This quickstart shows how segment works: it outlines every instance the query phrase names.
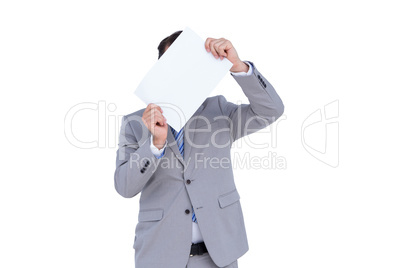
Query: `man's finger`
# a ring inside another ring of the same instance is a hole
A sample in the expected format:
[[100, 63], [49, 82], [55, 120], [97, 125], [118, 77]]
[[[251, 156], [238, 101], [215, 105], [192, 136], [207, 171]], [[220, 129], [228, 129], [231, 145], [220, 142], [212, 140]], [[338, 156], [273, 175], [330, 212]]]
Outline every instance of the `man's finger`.
[[150, 115], [154, 115], [153, 114], [160, 116], [163, 116], [161, 111], [156, 109], [152, 109], [154, 110], [151, 110]]
[[152, 125], [154, 125], [158, 123], [161, 125], [164, 125], [166, 122], [166, 118], [164, 116], [156, 114], [151, 115], [145, 119], [148, 122]]
[[160, 106], [157, 105], [153, 103], [149, 103], [144, 112], [145, 113], [153, 109], [157, 109], [158, 110], [162, 113], [163, 113], [163, 111]]
[[156, 114], [151, 114], [144, 119], [151, 122], [154, 122], [156, 120], [160, 121], [161, 120], [163, 121], [165, 119], [162, 115]]
[[163, 113], [163, 111], [161, 107], [160, 106], [156, 106], [155, 109], [156, 109], [161, 113]]
[[218, 52], [217, 52], [215, 47], [215, 43], [219, 41], [218, 40], [214, 40], [210, 42], [210, 50], [213, 55], [215, 58], [219, 58]]
[[149, 111], [143, 115], [143, 118], [148, 121], [153, 117], [157, 116], [160, 117], [164, 118], [162, 114], [159, 110], [153, 109], [154, 110]]
[[227, 53], [225, 51], [227, 44], [227, 42], [222, 40], [222, 41], [215, 43], [214, 48], [215, 46], [215, 49], [220, 57], [222, 59], [227, 56]]
[[166, 123], [166, 119], [163, 117], [157, 117], [153, 125], [155, 125], [159, 124], [160, 126], [164, 126]]
[[153, 103], [151, 103], [147, 105], [146, 109], [145, 109], [143, 114], [147, 113], [151, 108], [151, 104]]
[[210, 46], [210, 42], [216, 39], [211, 38], [207, 38], [205, 43], [205, 47], [207, 51], [207, 52], [211, 52]]

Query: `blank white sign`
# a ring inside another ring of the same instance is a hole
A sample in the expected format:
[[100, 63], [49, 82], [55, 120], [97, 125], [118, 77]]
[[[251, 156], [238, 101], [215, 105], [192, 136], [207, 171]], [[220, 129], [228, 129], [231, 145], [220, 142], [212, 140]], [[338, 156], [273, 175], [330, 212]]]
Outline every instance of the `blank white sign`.
[[209, 52], [205, 49], [205, 41], [189, 28], [187, 27], [149, 71], [138, 86], [134, 93], [143, 101], [147, 104], [154, 103], [161, 107], [169, 125], [179, 131], [232, 67], [232, 63], [225, 58], [223, 60], [217, 59]]

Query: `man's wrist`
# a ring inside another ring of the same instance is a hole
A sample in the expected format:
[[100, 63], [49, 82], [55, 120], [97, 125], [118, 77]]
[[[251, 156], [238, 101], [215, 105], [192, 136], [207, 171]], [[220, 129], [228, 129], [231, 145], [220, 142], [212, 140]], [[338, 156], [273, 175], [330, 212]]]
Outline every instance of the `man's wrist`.
[[237, 77], [246, 76], [250, 76], [253, 72], [253, 65], [248, 61], [244, 61], [245, 64], [249, 67], [247, 72], [231, 72], [232, 75]]
[[164, 147], [166, 143], [166, 139], [163, 141], [156, 138], [154, 137], [156, 136], [153, 136], [152, 143], [158, 150], [160, 150]]
[[167, 139], [165, 142], [164, 146], [160, 149], [157, 148], [153, 143], [153, 136], [151, 133], [150, 142], [150, 148], [152, 152], [157, 159], [161, 158], [164, 154], [165, 148], [167, 144]]
[[232, 66], [232, 69], [231, 67], [230, 72], [234, 73], [243, 72], [247, 73], [248, 72], [250, 67], [249, 66], [249, 65], [242, 61], [241, 61], [237, 64]]

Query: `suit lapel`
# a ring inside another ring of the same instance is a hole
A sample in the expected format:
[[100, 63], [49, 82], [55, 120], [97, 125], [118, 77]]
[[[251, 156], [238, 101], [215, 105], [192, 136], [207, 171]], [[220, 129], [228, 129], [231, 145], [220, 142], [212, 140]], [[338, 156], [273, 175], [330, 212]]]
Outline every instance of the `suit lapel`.
[[191, 154], [192, 144], [194, 144], [194, 131], [185, 131], [189, 129], [193, 130], [196, 129], [199, 114], [205, 109], [204, 105], [202, 104], [186, 123], [184, 127], [184, 159], [185, 163], [189, 164], [188, 161]]
[[178, 160], [180, 161], [183, 166], [185, 166], [184, 160], [179, 150], [177, 143], [169, 126], [168, 130], [167, 139], [168, 145], [171, 149], [175, 155]]

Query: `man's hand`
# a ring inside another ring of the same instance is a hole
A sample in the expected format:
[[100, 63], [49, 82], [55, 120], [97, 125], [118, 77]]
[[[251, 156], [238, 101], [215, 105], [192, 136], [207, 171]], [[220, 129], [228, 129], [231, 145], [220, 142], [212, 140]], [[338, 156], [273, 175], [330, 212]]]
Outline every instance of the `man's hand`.
[[153, 136], [153, 142], [154, 146], [160, 149], [164, 146], [167, 136], [168, 125], [166, 122], [166, 118], [162, 115], [163, 111], [157, 104], [150, 103], [145, 110], [142, 117], [142, 120], [146, 126]]
[[225, 57], [233, 64], [232, 68], [229, 70], [232, 72], [248, 72], [249, 66], [243, 62], [242, 62], [238, 56], [237, 52], [230, 41], [223, 38], [217, 39], [211, 38], [207, 38], [205, 45], [207, 52], [211, 52], [216, 59], [220, 58], [221, 60]]

